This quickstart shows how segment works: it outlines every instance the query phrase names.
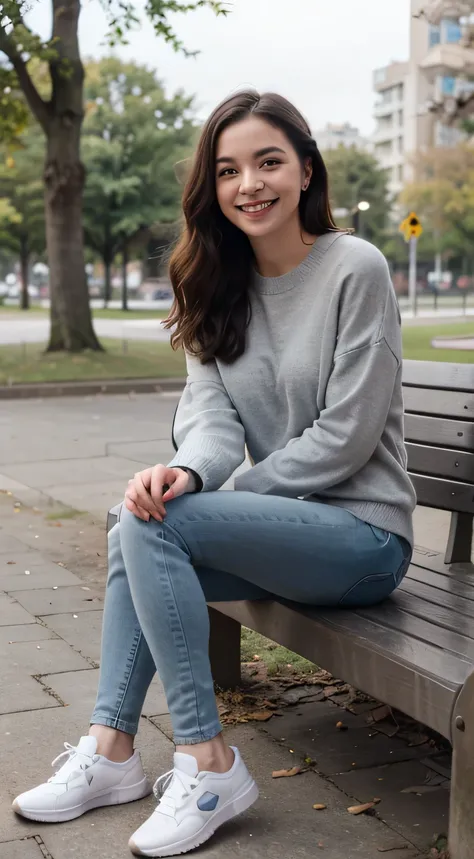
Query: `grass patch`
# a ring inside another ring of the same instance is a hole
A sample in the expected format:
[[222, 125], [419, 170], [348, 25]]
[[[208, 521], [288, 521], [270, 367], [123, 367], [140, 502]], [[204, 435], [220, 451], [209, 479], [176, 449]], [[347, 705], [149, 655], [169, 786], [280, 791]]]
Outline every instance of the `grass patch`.
[[431, 342], [435, 337], [450, 336], [474, 336], [474, 320], [470, 321], [437, 325], [404, 326], [402, 330], [403, 342], [403, 353], [405, 358], [417, 360], [456, 363], [474, 363], [474, 351], [468, 350], [436, 349], [431, 346]]
[[[125, 344], [118, 339], [103, 339], [102, 343], [106, 349], [105, 353], [87, 352], [76, 355], [61, 353], [44, 354], [42, 344], [28, 344], [0, 346], [0, 385], [43, 382], [95, 381], [116, 379], [184, 377], [185, 373], [185, 363], [183, 352], [174, 352], [166, 342], [128, 340]], [[437, 336], [474, 335], [474, 320], [449, 324], [407, 326], [403, 327], [404, 358], [461, 363], [474, 363], [474, 352], [466, 350], [434, 349], [431, 345], [432, 339]]]
[[85, 511], [81, 511], [74, 509], [69, 509], [59, 510], [50, 512], [45, 516], [46, 520], [50, 521], [67, 520], [71, 520], [86, 515]]
[[313, 673], [319, 669], [316, 665], [302, 657], [275, 643], [254, 631], [243, 627], [241, 638], [241, 662], [253, 662], [257, 654], [267, 667], [268, 675], [273, 676], [280, 673], [288, 673], [289, 665], [294, 672], [304, 674]]
[[39, 344], [8, 345], [0, 347], [0, 385], [8, 385], [22, 383], [85, 381], [136, 378], [164, 378], [181, 377], [185, 375], [185, 364], [183, 352], [174, 352], [166, 342], [128, 341], [125, 353], [121, 340], [104, 339], [102, 343], [106, 349], [104, 353], [89, 351], [79, 354], [57, 353], [43, 353], [44, 346]]
[[[159, 318], [165, 319], [169, 314], [169, 310], [164, 309], [150, 310], [134, 310], [124, 311], [120, 309], [92, 309], [92, 318], [117, 319], [123, 321]], [[17, 317], [19, 319], [28, 319], [37, 315], [49, 317], [50, 312], [49, 308], [45, 308], [38, 305], [32, 305], [29, 310], [24, 311], [15, 306], [2, 306], [0, 303], [0, 315], [7, 314]]]

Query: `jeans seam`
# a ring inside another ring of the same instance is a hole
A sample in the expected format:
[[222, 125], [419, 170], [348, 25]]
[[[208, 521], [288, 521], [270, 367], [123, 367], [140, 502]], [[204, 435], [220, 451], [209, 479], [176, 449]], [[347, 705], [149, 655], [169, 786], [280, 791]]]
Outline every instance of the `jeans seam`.
[[143, 631], [138, 627], [138, 634], [131, 651], [132, 659], [126, 678], [126, 683], [120, 701], [117, 706], [116, 713], [116, 722], [121, 721], [119, 717], [120, 717], [123, 707], [126, 695], [130, 685], [130, 682], [133, 671], [136, 664], [139, 647], [143, 638]]
[[[165, 553], [163, 550], [163, 541], [160, 541], [160, 546], [164, 569], [166, 572], [169, 586], [172, 594], [183, 637], [186, 650], [188, 664], [193, 686], [196, 711], [196, 722], [200, 733], [202, 734], [202, 729], [200, 721], [195, 679], [192, 666], [189, 647], [178, 604], [177, 602], [172, 580]], [[186, 543], [178, 532], [176, 532], [185, 545], [189, 554], [189, 550]]]

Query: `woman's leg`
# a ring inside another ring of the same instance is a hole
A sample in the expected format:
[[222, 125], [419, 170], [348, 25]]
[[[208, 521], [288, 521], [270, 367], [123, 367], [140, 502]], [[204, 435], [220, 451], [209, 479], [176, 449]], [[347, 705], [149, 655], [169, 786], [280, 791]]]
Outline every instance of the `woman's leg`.
[[[163, 523], [141, 521], [123, 507], [120, 521], [120, 542], [132, 599], [137, 618], [164, 686], [172, 719], [176, 744], [180, 746], [207, 743], [221, 732], [218, 716], [208, 655], [209, 624], [206, 599], [232, 598], [218, 595], [219, 581], [226, 573], [241, 579], [254, 589], [255, 596], [264, 592], [312, 605], [343, 605], [375, 603], [386, 597], [399, 583], [408, 565], [410, 549], [403, 540], [362, 522], [342, 508], [273, 496], [262, 496], [251, 493], [216, 492], [183, 496], [168, 504], [168, 515]], [[144, 696], [143, 690], [138, 700], [141, 708]], [[142, 685], [147, 674], [140, 672]]]

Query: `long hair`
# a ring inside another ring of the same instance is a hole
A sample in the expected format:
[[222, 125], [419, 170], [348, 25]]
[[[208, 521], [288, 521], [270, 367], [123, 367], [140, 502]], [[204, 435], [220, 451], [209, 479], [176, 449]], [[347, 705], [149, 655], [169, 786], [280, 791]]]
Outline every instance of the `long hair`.
[[217, 201], [215, 181], [215, 162], [217, 142], [224, 129], [250, 115], [261, 118], [282, 131], [294, 147], [303, 165], [309, 157], [312, 164], [312, 175], [308, 189], [300, 196], [299, 211], [302, 230], [312, 235], [320, 235], [337, 229], [330, 209], [327, 170], [305, 119], [293, 105], [278, 94], [268, 93], [262, 95], [252, 90], [240, 92], [227, 99], [216, 108], [203, 128], [190, 174], [183, 193], [184, 230], [170, 258], [170, 276], [175, 298], [169, 317], [164, 324], [166, 328], [175, 327], [170, 341], [175, 349], [182, 347], [205, 363], [215, 357], [230, 364], [243, 355], [250, 316], [249, 288], [255, 259], [248, 237], [224, 216]]

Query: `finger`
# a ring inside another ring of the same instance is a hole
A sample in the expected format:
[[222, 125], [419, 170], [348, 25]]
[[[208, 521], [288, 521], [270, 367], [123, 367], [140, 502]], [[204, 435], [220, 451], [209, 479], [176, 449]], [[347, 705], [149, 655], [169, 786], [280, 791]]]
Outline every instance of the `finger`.
[[131, 512], [138, 518], [149, 523], [150, 515], [147, 511], [142, 508], [138, 507], [130, 498], [126, 496], [124, 502], [127, 509]]
[[157, 510], [164, 516], [166, 515], [166, 509], [163, 503], [163, 486], [165, 479], [165, 474], [167, 473], [168, 469], [161, 465], [157, 465], [152, 469], [150, 489], [150, 493]]
[[157, 511], [157, 508], [150, 494], [143, 481], [142, 473], [137, 473], [134, 477], [133, 486], [128, 490], [133, 489], [137, 496], [131, 496], [137, 505], [142, 507], [151, 514]]
[[[144, 513], [146, 513], [148, 517], [147, 521], [149, 520], [150, 514], [153, 518], [157, 518], [158, 515], [154, 509], [151, 510], [144, 507], [140, 502], [138, 494], [135, 486], [133, 482], [129, 486], [125, 493], [125, 499], [131, 502], [132, 505], [139, 509]], [[161, 516], [159, 520], [161, 522]]]
[[177, 473], [176, 480], [167, 489], [163, 496], [163, 500], [165, 503], [184, 494], [185, 494], [189, 480], [189, 474], [186, 472], [182, 472], [178, 471]]

